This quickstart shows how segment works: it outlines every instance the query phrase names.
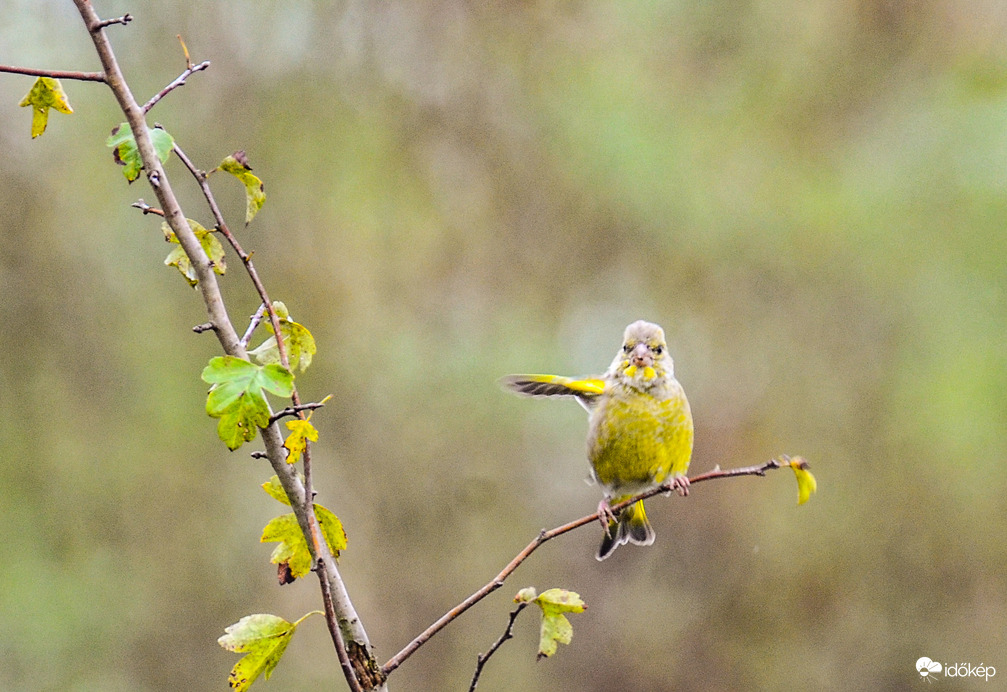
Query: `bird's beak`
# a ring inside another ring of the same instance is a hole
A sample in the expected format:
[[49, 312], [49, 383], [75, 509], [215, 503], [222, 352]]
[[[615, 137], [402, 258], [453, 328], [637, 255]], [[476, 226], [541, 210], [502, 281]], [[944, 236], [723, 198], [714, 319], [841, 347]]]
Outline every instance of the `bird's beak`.
[[652, 354], [646, 343], [641, 342], [636, 344], [630, 353], [630, 363], [638, 368], [642, 368], [652, 366], [654, 361]]

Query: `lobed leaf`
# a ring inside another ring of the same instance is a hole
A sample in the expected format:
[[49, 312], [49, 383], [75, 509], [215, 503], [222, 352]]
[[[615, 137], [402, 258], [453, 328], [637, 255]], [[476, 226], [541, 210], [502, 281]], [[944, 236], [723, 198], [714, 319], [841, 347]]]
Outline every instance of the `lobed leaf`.
[[[136, 142], [128, 123], [124, 122], [117, 126], [106, 141], [106, 145], [113, 148], [113, 160], [118, 164], [124, 166], [123, 174], [131, 184], [138, 177], [143, 165]], [[147, 128], [157, 156], [162, 163], [166, 161], [174, 145], [173, 137], [162, 128]]]
[[317, 429], [310, 422], [310, 413], [307, 420], [296, 419], [286, 423], [286, 427], [293, 432], [285, 439], [284, 446], [289, 452], [286, 460], [288, 464], [296, 464], [307, 447], [307, 441], [317, 441], [319, 436]]
[[218, 639], [218, 643], [229, 651], [247, 654], [232, 668], [227, 681], [231, 688], [240, 692], [248, 689], [261, 674], [268, 680], [286, 649], [299, 623], [291, 623], [277, 616], [266, 614], [255, 614], [244, 617], [237, 623], [225, 628], [225, 634]]
[[[293, 578], [299, 578], [309, 573], [312, 565], [311, 555], [306, 539], [294, 514], [290, 513], [273, 518], [264, 528], [260, 542], [279, 542], [270, 558], [271, 563], [276, 564], [286, 563]], [[334, 556], [338, 557], [340, 551], [346, 549], [347, 543], [346, 535], [340, 520], [329, 509], [315, 503], [314, 510], [323, 536]], [[270, 494], [276, 497], [271, 490], [267, 489]]]
[[33, 139], [43, 134], [47, 126], [49, 110], [53, 109], [65, 114], [72, 114], [73, 110], [68, 103], [67, 97], [58, 79], [47, 77], [38, 77], [29, 91], [18, 105], [22, 107], [33, 107], [31, 135]]
[[563, 589], [554, 588], [547, 590], [534, 599], [543, 612], [540, 635], [538, 658], [553, 656], [559, 643], [569, 644], [572, 638], [573, 632], [572, 626], [566, 618], [564, 613], [577, 613], [582, 612], [587, 608], [577, 593]]
[[253, 440], [257, 429], [268, 426], [270, 411], [263, 390], [284, 397], [290, 396], [293, 390], [293, 375], [283, 367], [275, 364], [260, 366], [233, 356], [219, 356], [211, 359], [202, 374], [202, 379], [212, 385], [207, 397], [206, 410], [211, 417], [220, 418], [218, 425], [218, 435], [231, 450], [237, 449], [243, 442]]

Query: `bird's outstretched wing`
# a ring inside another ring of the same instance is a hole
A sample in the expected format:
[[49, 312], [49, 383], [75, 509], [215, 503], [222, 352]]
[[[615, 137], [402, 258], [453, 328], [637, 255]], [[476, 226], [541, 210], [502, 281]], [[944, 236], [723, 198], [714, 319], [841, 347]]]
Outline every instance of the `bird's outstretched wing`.
[[605, 384], [604, 380], [595, 378], [581, 379], [576, 379], [553, 375], [537, 374], [507, 375], [499, 380], [505, 388], [516, 393], [529, 396], [566, 396], [575, 397], [585, 409], [590, 410], [604, 390]]

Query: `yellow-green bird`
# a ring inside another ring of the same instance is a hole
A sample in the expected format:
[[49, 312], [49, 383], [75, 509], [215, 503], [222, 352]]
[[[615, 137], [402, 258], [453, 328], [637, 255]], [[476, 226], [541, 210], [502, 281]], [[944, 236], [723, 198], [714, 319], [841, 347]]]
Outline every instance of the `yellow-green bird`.
[[589, 413], [588, 455], [593, 477], [605, 492], [597, 510], [605, 531], [596, 559], [604, 560], [620, 545], [630, 542], [641, 546], [654, 543], [655, 533], [647, 518], [642, 500], [623, 509], [617, 518], [609, 506], [670, 480], [681, 495], [688, 494], [689, 483], [685, 476], [691, 459], [694, 431], [690, 407], [682, 386], [674, 377], [673, 362], [667, 351], [664, 332], [658, 325], [640, 320], [629, 325], [625, 330], [622, 347], [605, 374], [599, 378], [575, 379], [551, 375], [510, 375], [501, 380], [506, 387], [518, 393], [531, 396], [568, 396], [576, 398]]

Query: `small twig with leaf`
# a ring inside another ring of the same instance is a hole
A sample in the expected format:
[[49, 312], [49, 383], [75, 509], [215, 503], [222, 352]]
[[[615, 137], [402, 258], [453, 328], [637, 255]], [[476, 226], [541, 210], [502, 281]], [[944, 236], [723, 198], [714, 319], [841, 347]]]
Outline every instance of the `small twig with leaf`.
[[565, 589], [553, 588], [538, 595], [532, 586], [520, 590], [513, 600], [519, 605], [510, 615], [506, 630], [485, 655], [480, 654], [477, 659], [477, 665], [468, 692], [474, 691], [486, 662], [504, 642], [513, 637], [512, 629], [517, 616], [523, 608], [532, 603], [540, 607], [542, 614], [537, 660], [552, 656], [556, 651], [559, 643], [568, 644], [572, 641], [573, 630], [565, 614], [583, 612], [587, 607], [577, 593]]

